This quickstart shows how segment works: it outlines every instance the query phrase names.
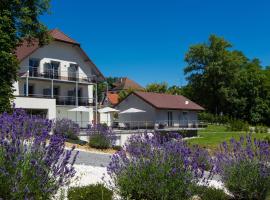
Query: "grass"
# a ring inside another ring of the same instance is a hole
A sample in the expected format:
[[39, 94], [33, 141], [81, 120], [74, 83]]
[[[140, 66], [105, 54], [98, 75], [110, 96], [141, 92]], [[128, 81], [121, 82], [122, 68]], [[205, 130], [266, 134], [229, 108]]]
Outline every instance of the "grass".
[[[239, 131], [236, 132], [227, 130], [226, 126], [218, 125], [209, 125], [206, 129], [202, 130], [201, 129], [198, 133], [199, 138], [188, 139], [188, 143], [189, 143], [193, 145], [196, 144], [202, 147], [204, 147], [211, 150], [216, 150], [222, 142], [227, 141], [228, 141], [232, 138], [234, 138], [238, 140], [240, 136], [244, 136], [248, 133]], [[263, 139], [265, 136], [270, 135], [270, 134], [266, 133], [254, 133], [253, 132], [252, 137], [259, 139]]]

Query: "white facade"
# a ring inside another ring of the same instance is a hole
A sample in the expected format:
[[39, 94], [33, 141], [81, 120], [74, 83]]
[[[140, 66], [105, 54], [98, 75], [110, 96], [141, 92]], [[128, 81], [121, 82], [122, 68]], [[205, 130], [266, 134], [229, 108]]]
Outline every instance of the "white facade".
[[[39, 48], [23, 59], [20, 63], [19, 77], [18, 81], [14, 83], [14, 92], [15, 98], [14, 102], [17, 107], [28, 109], [34, 109], [47, 110], [47, 116], [49, 119], [58, 118], [68, 118], [78, 122], [80, 125], [85, 126], [88, 124], [93, 122], [96, 103], [93, 90], [96, 82], [101, 76], [98, 70], [81, 49], [78, 45], [57, 41], [52, 41], [51, 43]], [[70, 112], [69, 110], [78, 106], [84, 106], [89, 108], [89, 113]], [[34, 60], [36, 64], [32, 64]]]
[[16, 107], [21, 108], [35, 110], [47, 110], [47, 116], [45, 116], [49, 119], [55, 119], [56, 117], [56, 103], [55, 99], [38, 98], [28, 97], [16, 97], [14, 100]]
[[119, 114], [119, 122], [125, 122], [130, 123], [130, 125], [134, 127], [139, 126], [139, 127], [146, 124], [150, 127], [151, 126], [157, 126], [161, 124], [172, 127], [190, 127], [196, 123], [198, 119], [197, 116], [197, 111], [187, 110], [178, 110], [162, 109], [158, 109], [149, 104], [139, 97], [133, 94], [131, 94], [125, 99], [116, 106], [116, 109], [120, 110], [120, 112], [130, 108], [134, 108], [146, 111], [141, 113]]

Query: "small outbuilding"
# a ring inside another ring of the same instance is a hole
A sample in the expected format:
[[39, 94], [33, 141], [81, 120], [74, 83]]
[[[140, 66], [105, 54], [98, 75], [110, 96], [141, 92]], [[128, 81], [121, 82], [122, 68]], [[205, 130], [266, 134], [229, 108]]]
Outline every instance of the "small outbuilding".
[[170, 128], [168, 127], [177, 128], [195, 128], [195, 129], [199, 127], [199, 123], [197, 113], [204, 110], [204, 108], [185, 97], [181, 95], [174, 95], [157, 93], [147, 92], [133, 92], [115, 106], [115, 108], [121, 112], [130, 108], [134, 108], [139, 109], [146, 112], [119, 114], [119, 122], [128, 124], [129, 127], [148, 128]]

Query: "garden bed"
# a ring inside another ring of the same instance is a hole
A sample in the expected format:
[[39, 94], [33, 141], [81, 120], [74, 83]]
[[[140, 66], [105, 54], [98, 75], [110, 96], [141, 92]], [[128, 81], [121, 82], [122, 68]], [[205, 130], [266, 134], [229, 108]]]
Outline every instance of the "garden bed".
[[68, 148], [72, 148], [72, 146], [75, 146], [75, 149], [78, 150], [86, 151], [90, 152], [101, 153], [113, 154], [117, 152], [117, 150], [113, 148], [105, 149], [98, 149], [90, 147], [88, 144], [82, 144], [84, 145], [80, 144], [74, 143], [70, 141], [71, 142], [65, 142], [65, 146]]

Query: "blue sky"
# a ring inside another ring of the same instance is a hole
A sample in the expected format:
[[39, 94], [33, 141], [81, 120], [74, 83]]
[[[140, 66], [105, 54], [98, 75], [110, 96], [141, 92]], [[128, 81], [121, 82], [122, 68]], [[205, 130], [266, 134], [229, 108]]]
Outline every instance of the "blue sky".
[[41, 19], [50, 29], [54, 28], [58, 28], [80, 43], [89, 56], [99, 68], [105, 76], [127, 76], [143, 85], [153, 82], [167, 82], [171, 85], [182, 85], [186, 83], [183, 73], [183, 68], [185, 67], [184, 56], [190, 46], [199, 43], [206, 41], [210, 34], [216, 34], [223, 37], [228, 40], [233, 44], [235, 49], [241, 50], [250, 58], [259, 58], [263, 65], [270, 65], [270, 1], [262, 0], [159, 0], [52, 0], [51, 5], [51, 14], [40, 17]]

